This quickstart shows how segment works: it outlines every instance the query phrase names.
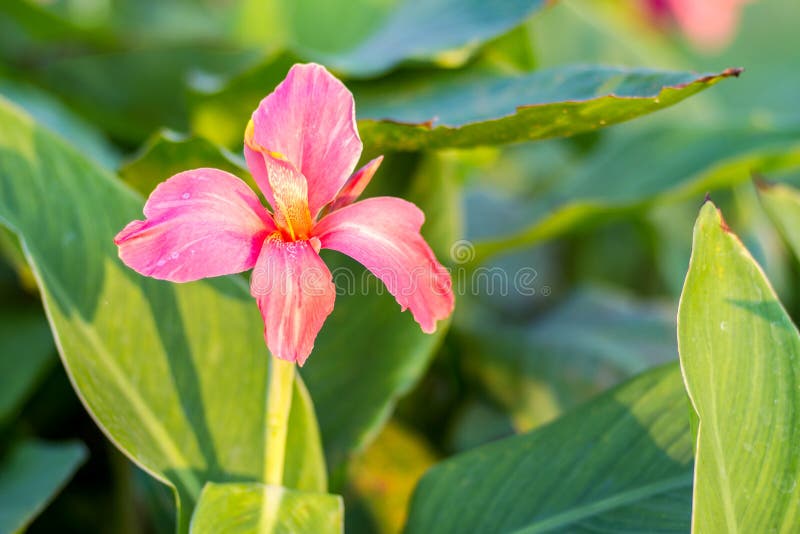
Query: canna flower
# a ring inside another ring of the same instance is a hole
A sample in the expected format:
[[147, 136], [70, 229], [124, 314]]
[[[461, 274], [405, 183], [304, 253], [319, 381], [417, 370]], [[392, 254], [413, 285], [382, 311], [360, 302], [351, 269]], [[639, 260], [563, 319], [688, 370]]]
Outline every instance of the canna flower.
[[245, 132], [245, 159], [272, 211], [267, 210], [253, 191], [239, 178], [218, 169], [204, 168], [181, 172], [156, 187], [144, 206], [145, 221], [132, 221], [115, 238], [122, 262], [144, 276], [181, 283], [254, 269], [250, 286], [264, 320], [266, 344], [274, 356], [303, 364], [312, 350], [316, 336], [334, 307], [335, 291], [331, 274], [319, 254], [321, 248], [337, 250], [360, 262], [384, 283], [404, 311], [408, 308], [425, 333], [433, 333], [437, 321], [448, 317], [454, 307], [451, 277], [419, 233], [425, 217], [416, 205], [396, 197], [377, 197], [355, 202], [379, 167], [383, 157], [376, 158], [351, 175], [363, 149], [356, 126], [354, 100], [347, 88], [319, 64], [292, 66], [285, 80], [259, 104]]
[[645, 0], [645, 5], [654, 21], [659, 24], [669, 20], [674, 20], [692, 43], [697, 47], [704, 50], [717, 50], [727, 45], [732, 39], [736, 31], [742, 6], [751, 0]]

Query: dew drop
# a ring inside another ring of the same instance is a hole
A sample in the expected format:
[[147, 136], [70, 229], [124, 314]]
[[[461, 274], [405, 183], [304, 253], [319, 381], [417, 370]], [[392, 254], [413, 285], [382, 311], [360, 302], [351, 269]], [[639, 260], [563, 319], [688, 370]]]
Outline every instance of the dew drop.
[[190, 193], [187, 192], [182, 194], [182, 199], [187, 200], [191, 197]]
[[161, 259], [157, 261], [156, 265], [160, 267], [164, 265], [165, 265], [166, 261], [162, 259]]
[[177, 252], [173, 252], [170, 256], [170, 258], [174, 260], [179, 258], [180, 254], [180, 253], [176, 251]]

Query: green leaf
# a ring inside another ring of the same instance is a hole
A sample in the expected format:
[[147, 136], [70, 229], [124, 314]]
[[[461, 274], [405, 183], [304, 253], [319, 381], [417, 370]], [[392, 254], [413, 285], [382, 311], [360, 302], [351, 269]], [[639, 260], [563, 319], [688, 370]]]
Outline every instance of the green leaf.
[[[493, 74], [474, 68], [454, 72], [418, 71], [402, 72], [379, 80], [349, 84], [355, 96], [359, 130], [366, 148], [375, 153], [397, 150], [409, 151], [422, 149], [492, 145], [574, 135], [627, 120], [668, 107], [728, 77], [738, 75], [739, 71], [732, 69], [716, 75], [602, 67], [567, 67], [519, 74]], [[248, 118], [260, 101], [284, 76], [295, 59], [281, 54], [208, 89], [196, 88], [190, 98], [192, 129], [198, 134], [226, 146], [240, 143]]]
[[508, 143], [569, 136], [625, 121], [671, 106], [729, 77], [738, 76], [741, 70], [729, 69], [718, 74], [707, 74], [639, 69], [576, 66], [536, 71], [522, 75], [495, 75], [469, 70], [458, 73], [437, 73], [412, 77], [402, 74], [371, 83], [354, 85], [361, 134], [366, 144], [377, 150], [418, 150], [424, 148], [467, 147]]
[[225, 149], [220, 147], [201, 137], [193, 137], [185, 136], [169, 130], [161, 130], [152, 136], [136, 156], [124, 164], [119, 170], [120, 177], [136, 190], [147, 197], [157, 185], [172, 176], [183, 171], [203, 167], [217, 168], [243, 178], [254, 191], [260, 191], [246, 169], [244, 161]]
[[46, 319], [40, 309], [17, 305], [11, 310], [6, 309], [0, 310], [0, 425], [11, 419], [39, 381], [55, 361], [55, 349]]
[[191, 534], [240, 533], [311, 533], [326, 534], [343, 532], [344, 508], [340, 497], [328, 494], [295, 491], [282, 487], [257, 484], [224, 484], [208, 483], [204, 488], [191, 522]]
[[772, 221], [791, 248], [796, 257], [800, 258], [800, 191], [788, 185], [780, 184], [772, 184], [762, 181], [758, 181], [757, 186], [761, 202]]
[[455, 329], [462, 343], [465, 368], [490, 394], [496, 401], [513, 415], [516, 428], [525, 431], [548, 421], [610, 387], [655, 365], [676, 359], [674, 308], [663, 303], [638, 301], [610, 290], [583, 288], [533, 321], [515, 322], [467, 301], [456, 316]]
[[708, 201], [701, 210], [694, 230], [693, 249], [678, 315], [678, 339], [681, 364], [688, 394], [699, 419], [696, 456], [693, 529], [698, 532], [794, 532], [800, 520], [800, 464], [796, 438], [800, 420], [800, 336], [757, 263], [727, 226], [715, 206]]
[[[434, 335], [424, 334], [408, 312], [402, 313], [398, 304], [378, 280], [360, 265], [338, 253], [324, 251], [323, 255], [332, 272], [339, 291], [334, 311], [327, 320], [317, 340], [310, 364], [303, 367], [301, 371], [313, 398], [317, 411], [329, 466], [332, 472], [337, 472], [348, 455], [363, 448], [372, 440], [389, 417], [398, 398], [412, 388], [425, 371], [449, 326], [449, 321], [441, 321]], [[456, 216], [455, 195], [448, 195], [454, 178], [449, 169], [450, 162], [431, 154], [412, 175], [411, 200], [418, 199], [412, 193], [423, 194], [430, 202], [437, 202], [435, 209], [430, 209], [423, 231], [434, 250], [441, 250], [451, 243], [457, 230], [453, 220]], [[371, 185], [370, 194], [376, 193], [376, 188], [387, 188], [409, 178], [396, 176], [406, 171], [406, 160], [401, 157], [387, 158]]]
[[[373, 17], [360, 16], [363, 26], [369, 28], [358, 41], [348, 37], [342, 42], [341, 18], [341, 11], [359, 11], [348, 2], [338, 1], [327, 8], [333, 12], [327, 17], [319, 12], [330, 2], [317, 0], [301, 0], [295, 10], [306, 16], [297, 17], [295, 33], [299, 53], [307, 54], [339, 71], [355, 77], [373, 77], [406, 60], [426, 61], [437, 60], [448, 62], [447, 52], [464, 47], [474, 47], [482, 42], [507, 32], [547, 4], [546, 0], [512, 0], [491, 4], [481, 0], [398, 0], [391, 10], [384, 7], [388, 2], [360, 2], [372, 6]], [[468, 53], [456, 56], [467, 58]], [[332, 43], [335, 49], [330, 53]]]
[[[244, 282], [236, 276], [178, 285], [147, 279], [126, 268], [118, 259], [113, 237], [128, 221], [141, 217], [142, 198], [7, 103], [0, 100], [0, 221], [19, 234], [40, 286], [45, 307], [64, 364], [75, 389], [92, 416], [116, 446], [150, 474], [177, 489], [180, 530], [185, 532], [192, 509], [205, 482], [261, 482], [266, 444], [265, 405], [269, 355], [263, 341], [263, 322]], [[312, 404], [301, 382], [297, 380], [291, 409], [284, 486], [311, 491], [326, 491], [326, 475]]]
[[0, 532], [9, 533], [20, 532], [46, 507], [49, 502], [71, 478], [80, 465], [85, 461], [88, 452], [82, 443], [70, 442], [56, 444], [37, 441], [27, 441], [21, 443], [12, 449], [0, 464]]
[[[568, 172], [544, 179], [554, 185], [544, 191], [536, 191], [533, 202], [521, 203], [515, 199], [509, 199], [501, 209], [523, 213], [522, 222], [507, 226], [504, 234], [483, 235], [476, 239], [474, 264], [479, 264], [493, 255], [532, 246], [588, 226], [648, 210], [654, 207], [695, 197], [720, 188], [726, 188], [749, 180], [752, 172], [768, 172], [800, 168], [800, 149], [794, 132], [761, 132], [745, 129], [729, 129], [639, 128], [633, 127], [627, 132], [612, 132], [607, 141], [596, 148], [595, 154], [575, 169], [562, 165]], [[527, 171], [531, 158], [526, 156], [525, 147], [521, 147], [521, 157], [512, 155], [510, 161], [485, 169], [486, 179], [493, 179], [498, 173], [519, 172], [531, 174], [536, 171]], [[635, 159], [629, 154], [639, 154]]]
[[558, 420], [529, 434], [505, 439], [456, 456], [437, 465], [424, 476], [414, 495], [406, 532], [454, 532], [525, 532], [686, 532], [689, 528], [692, 479], [692, 449], [686, 399], [677, 365], [672, 364], [645, 373]]

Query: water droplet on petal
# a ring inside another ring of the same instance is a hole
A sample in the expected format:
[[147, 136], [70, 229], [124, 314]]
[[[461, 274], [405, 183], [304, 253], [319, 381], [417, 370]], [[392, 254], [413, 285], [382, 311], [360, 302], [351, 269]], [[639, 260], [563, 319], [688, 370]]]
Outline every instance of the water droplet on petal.
[[166, 261], [162, 259], [161, 259], [157, 261], [156, 265], [160, 267], [164, 265], [165, 265]]
[[174, 260], [179, 258], [180, 254], [180, 253], [176, 251], [177, 252], [173, 252], [170, 257]]
[[182, 199], [187, 200], [191, 197], [191, 194], [187, 192], [182, 194]]

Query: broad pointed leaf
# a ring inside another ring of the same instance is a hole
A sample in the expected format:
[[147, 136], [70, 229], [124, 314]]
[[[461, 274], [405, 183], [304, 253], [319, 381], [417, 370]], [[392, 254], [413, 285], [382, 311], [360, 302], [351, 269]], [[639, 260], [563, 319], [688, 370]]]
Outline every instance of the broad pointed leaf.
[[[421, 149], [494, 145], [569, 136], [598, 129], [666, 108], [740, 72], [736, 68], [713, 74], [590, 66], [574, 66], [516, 74], [494, 74], [474, 67], [452, 72], [414, 71], [402, 72], [374, 81], [349, 84], [355, 96], [359, 130], [366, 149], [375, 153], [397, 150], [412, 151]], [[227, 146], [239, 144], [249, 116], [261, 100], [282, 78], [294, 59], [283, 55], [268, 60], [208, 90], [196, 88], [190, 99], [192, 126], [196, 133]]]
[[[0, 221], [18, 233], [41, 289], [45, 308], [64, 364], [75, 389], [92, 416], [116, 446], [150, 474], [175, 488], [179, 501], [179, 528], [183, 532], [205, 481], [261, 481], [266, 444], [266, 390], [269, 356], [263, 341], [263, 322], [245, 284], [237, 276], [181, 285], [147, 279], [126, 268], [118, 259], [113, 237], [128, 221], [141, 217], [142, 198], [3, 100], [0, 103]], [[284, 485], [304, 490], [325, 491], [326, 477], [313, 408], [302, 382], [298, 381], [292, 400]]]
[[700, 424], [697, 431], [693, 525], [694, 532], [795, 532], [800, 521], [800, 457], [797, 453], [797, 439], [800, 423], [800, 335], [779, 301], [763, 272], [739, 240], [731, 231], [714, 205], [708, 201], [702, 208], [695, 226], [692, 256], [679, 308], [678, 333], [680, 359], [687, 390]]
[[411, 77], [400, 75], [372, 83], [354, 86], [361, 134], [367, 145], [375, 149], [416, 150], [424, 148], [469, 147], [564, 137], [598, 129], [666, 108], [707, 88], [726, 78], [739, 75], [740, 69], [729, 69], [720, 73], [710, 74], [604, 67], [575, 66], [536, 71], [522, 75], [494, 75], [468, 70], [458, 74], [442, 73]]

